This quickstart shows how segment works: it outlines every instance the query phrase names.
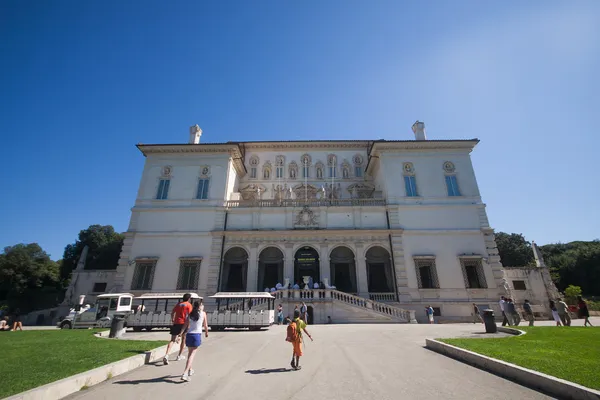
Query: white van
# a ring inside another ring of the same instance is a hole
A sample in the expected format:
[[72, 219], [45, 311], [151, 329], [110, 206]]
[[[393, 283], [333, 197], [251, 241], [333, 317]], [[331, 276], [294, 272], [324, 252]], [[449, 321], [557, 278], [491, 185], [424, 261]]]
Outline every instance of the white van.
[[66, 318], [58, 322], [57, 326], [62, 329], [72, 329], [96, 327], [109, 327], [114, 316], [119, 315], [127, 318], [131, 313], [131, 309], [132, 301], [134, 296], [129, 293], [117, 293], [113, 294], [106, 294], [98, 295], [94, 306], [80, 313], [74, 312], [70, 313]]

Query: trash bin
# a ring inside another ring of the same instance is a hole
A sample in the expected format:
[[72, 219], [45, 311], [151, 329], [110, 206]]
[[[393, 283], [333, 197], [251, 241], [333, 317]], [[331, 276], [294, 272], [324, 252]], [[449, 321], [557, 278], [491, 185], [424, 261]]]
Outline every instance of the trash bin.
[[109, 338], [120, 338], [122, 335], [124, 331], [125, 319], [123, 316], [114, 316], [112, 320], [109, 336]]
[[487, 333], [495, 333], [497, 332], [497, 328], [495, 320], [494, 311], [490, 309], [485, 309], [487, 310], [483, 310], [483, 316], [486, 332]]

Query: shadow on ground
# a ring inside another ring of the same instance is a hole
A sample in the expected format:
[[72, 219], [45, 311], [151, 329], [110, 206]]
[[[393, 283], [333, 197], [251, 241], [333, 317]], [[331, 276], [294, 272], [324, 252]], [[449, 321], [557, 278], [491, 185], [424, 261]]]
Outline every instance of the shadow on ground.
[[167, 375], [165, 376], [152, 378], [148, 379], [132, 380], [127, 380], [117, 381], [113, 384], [126, 385], [135, 385], [149, 383], [168, 383], [179, 384], [184, 382], [182, 381], [172, 379], [181, 377], [178, 375]]
[[264, 374], [275, 373], [288, 372], [292, 371], [292, 369], [282, 368], [277, 368], [273, 369], [261, 369], [249, 370], [245, 371], [245, 373], [254, 374]]

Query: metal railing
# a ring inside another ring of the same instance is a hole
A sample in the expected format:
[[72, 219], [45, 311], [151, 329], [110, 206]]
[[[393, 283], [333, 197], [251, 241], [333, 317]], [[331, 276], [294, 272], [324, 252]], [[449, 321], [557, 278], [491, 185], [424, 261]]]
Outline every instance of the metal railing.
[[367, 198], [369, 199], [311, 199], [307, 200], [297, 199], [292, 199], [276, 200], [272, 199], [266, 200], [230, 200], [225, 202], [225, 207], [230, 208], [268, 207], [301, 207], [305, 206], [316, 207], [355, 206], [385, 206], [385, 199]]

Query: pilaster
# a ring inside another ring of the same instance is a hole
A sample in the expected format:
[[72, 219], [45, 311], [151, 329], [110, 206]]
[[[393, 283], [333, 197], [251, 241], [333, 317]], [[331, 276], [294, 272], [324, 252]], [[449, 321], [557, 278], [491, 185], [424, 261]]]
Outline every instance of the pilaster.
[[404, 252], [402, 240], [402, 235], [392, 235], [392, 249], [396, 280], [396, 284], [400, 302], [410, 302], [412, 299], [408, 285], [408, 280], [404, 256]]
[[254, 242], [250, 244], [250, 253], [248, 259], [248, 266], [246, 287], [246, 291], [251, 292], [257, 292], [258, 263], [258, 253], [257, 249], [258, 247], [258, 243]]
[[285, 278], [289, 279], [291, 285], [293, 286], [294, 282], [294, 262], [293, 245], [294, 244], [290, 243], [285, 244], [284, 263], [284, 280]]
[[319, 260], [320, 258], [320, 281], [323, 283], [325, 278], [329, 282], [331, 282], [331, 276], [330, 260], [328, 255], [329, 249], [329, 244], [321, 244], [320, 247]]
[[358, 255], [356, 259], [357, 277], [357, 284], [360, 297], [369, 298], [368, 281], [366, 264], [366, 260], [363, 256], [364, 252], [364, 243], [360, 242], [356, 244], [356, 254]]

